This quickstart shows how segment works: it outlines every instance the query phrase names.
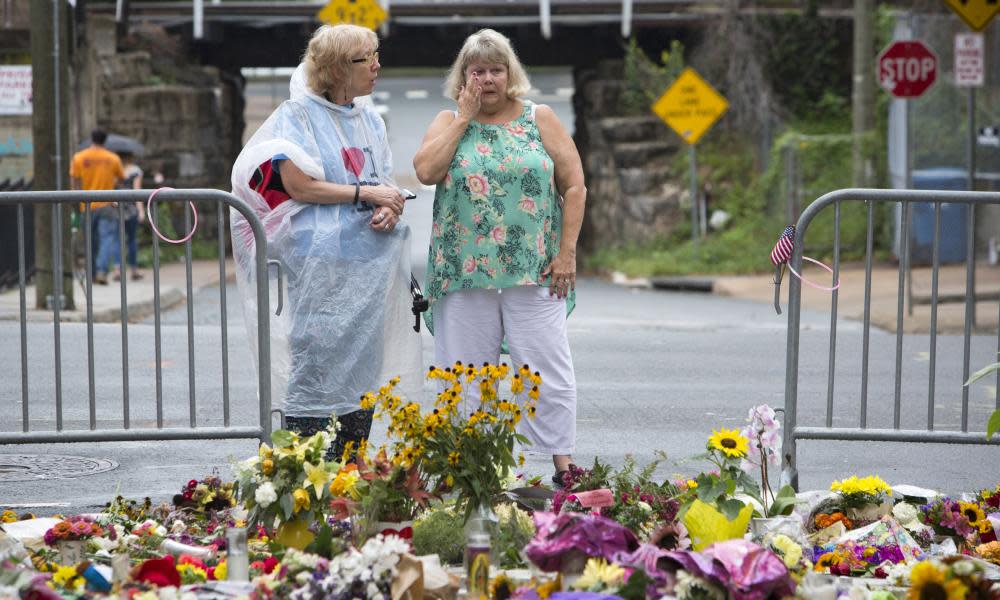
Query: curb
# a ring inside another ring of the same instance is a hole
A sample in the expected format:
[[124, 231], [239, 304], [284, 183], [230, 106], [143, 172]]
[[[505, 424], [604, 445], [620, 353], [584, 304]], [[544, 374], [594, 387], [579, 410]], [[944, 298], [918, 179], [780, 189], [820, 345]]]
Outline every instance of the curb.
[[681, 291], [705, 293], [714, 293], [715, 280], [708, 278], [684, 277], [655, 277], [650, 279], [652, 288], [659, 290]]

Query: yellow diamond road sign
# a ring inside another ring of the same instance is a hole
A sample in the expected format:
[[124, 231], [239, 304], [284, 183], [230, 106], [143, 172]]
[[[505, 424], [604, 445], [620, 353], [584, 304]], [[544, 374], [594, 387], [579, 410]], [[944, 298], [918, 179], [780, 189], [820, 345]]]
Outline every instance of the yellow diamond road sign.
[[359, 25], [373, 30], [379, 27], [386, 18], [386, 13], [376, 0], [332, 0], [316, 14], [317, 18], [322, 22], [333, 25], [344, 23]]
[[996, 0], [945, 0], [945, 3], [975, 31], [981, 31], [1000, 10], [1000, 3]]
[[702, 137], [728, 108], [728, 102], [710, 85], [691, 68], [686, 68], [652, 107], [653, 111], [688, 143], [693, 145]]

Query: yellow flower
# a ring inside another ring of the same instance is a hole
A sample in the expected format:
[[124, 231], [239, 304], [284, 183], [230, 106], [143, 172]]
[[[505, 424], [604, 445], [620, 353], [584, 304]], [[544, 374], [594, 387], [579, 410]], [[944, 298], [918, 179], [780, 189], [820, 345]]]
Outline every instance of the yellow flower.
[[984, 559], [1000, 566], [1000, 541], [994, 541], [988, 543], [979, 545], [975, 549], [978, 554]]
[[689, 479], [686, 483], [688, 489], [696, 489], [698, 486], [698, 482], [693, 479]]
[[9, 523], [16, 522], [18, 519], [17, 515], [14, 511], [10, 510], [5, 510], [0, 517], [0, 522], [5, 523]]
[[537, 386], [541, 386], [542, 382], [542, 379], [539, 372], [535, 371], [534, 373], [529, 376], [529, 380], [533, 385]]
[[457, 466], [460, 460], [460, 453], [456, 451], [453, 451], [449, 454], [448, 459], [449, 463], [454, 466]]
[[84, 580], [78, 573], [75, 566], [59, 566], [52, 578], [52, 583], [67, 590], [77, 590], [83, 588]]
[[709, 439], [709, 444], [711, 448], [715, 448], [723, 453], [728, 457], [741, 458], [747, 455], [749, 445], [749, 441], [746, 437], [742, 436], [738, 430], [731, 430], [722, 428], [718, 430], [713, 430], [713, 434]]
[[580, 578], [573, 585], [574, 588], [582, 590], [589, 590], [600, 589], [619, 585], [623, 580], [625, 572], [623, 568], [615, 564], [606, 562], [603, 558], [589, 558], [585, 566], [584, 571]]
[[946, 580], [946, 573], [933, 562], [929, 560], [916, 564], [910, 572], [911, 586], [907, 595], [907, 600], [928, 600], [932, 599], [963, 600], [966, 596], [967, 588], [962, 582], [956, 579]]
[[986, 517], [983, 511], [977, 503], [959, 502], [960, 511], [968, 520], [970, 525], [977, 528], [980, 533], [989, 533], [992, 529], [992, 524]]
[[293, 496], [294, 502], [293, 513], [298, 513], [301, 509], [309, 510], [311, 506], [311, 502], [309, 494], [304, 488], [299, 488], [293, 491]]
[[454, 478], [450, 473], [446, 478], [446, 484], [449, 488], [453, 486], [454, 484]]
[[214, 574], [216, 580], [223, 581], [226, 579], [228, 571], [227, 561], [224, 560], [215, 567]]
[[322, 463], [314, 467], [310, 462], [304, 462], [303, 467], [306, 476], [306, 480], [303, 487], [307, 489], [312, 484], [317, 498], [321, 499], [323, 495], [325, 486], [331, 480], [331, 474], [327, 471]]
[[524, 388], [524, 382], [519, 374], [515, 374], [512, 379], [511, 386], [511, 390], [512, 394], [519, 394], [523, 392]]
[[860, 478], [853, 476], [852, 477], [839, 481], [832, 482], [830, 489], [843, 495], [862, 494], [874, 496], [884, 493], [891, 496], [892, 494], [891, 487], [883, 480], [877, 476], [871, 476]]
[[555, 578], [538, 586], [536, 590], [540, 600], [547, 600], [554, 592], [559, 591], [562, 587], [562, 583], [561, 576], [557, 575]]
[[518, 457], [518, 465], [522, 467], [525, 463], [525, 457], [523, 453], [520, 453]]
[[269, 476], [273, 474], [274, 468], [274, 463], [272, 459], [266, 459], [261, 462], [261, 467], [263, 474]]
[[533, 400], [538, 400], [540, 395], [539, 387], [536, 385], [531, 388], [528, 394], [529, 398]]

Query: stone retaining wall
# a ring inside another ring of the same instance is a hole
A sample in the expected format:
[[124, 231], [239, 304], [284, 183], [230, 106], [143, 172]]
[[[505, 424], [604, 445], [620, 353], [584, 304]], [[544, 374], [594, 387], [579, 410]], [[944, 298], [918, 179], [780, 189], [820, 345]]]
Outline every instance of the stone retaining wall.
[[578, 69], [574, 73], [576, 92], [573, 103], [577, 122], [575, 140], [582, 158], [588, 192], [587, 208], [580, 240], [581, 253], [591, 253], [598, 249], [645, 241], [668, 235], [685, 220], [690, 200], [682, 174], [675, 173], [672, 166], [674, 154], [684, 149], [681, 140], [655, 115], [631, 117], [621, 116], [619, 108], [622, 66], [620, 62], [610, 61], [592, 68]]

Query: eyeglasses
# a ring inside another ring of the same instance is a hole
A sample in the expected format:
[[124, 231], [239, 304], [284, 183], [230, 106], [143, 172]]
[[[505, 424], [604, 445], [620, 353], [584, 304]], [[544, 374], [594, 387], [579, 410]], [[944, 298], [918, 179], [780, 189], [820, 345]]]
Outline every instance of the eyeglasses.
[[361, 64], [363, 63], [369, 66], [375, 62], [377, 62], [379, 57], [379, 53], [377, 51], [366, 57], [357, 59], [352, 59], [350, 62], [354, 64]]

